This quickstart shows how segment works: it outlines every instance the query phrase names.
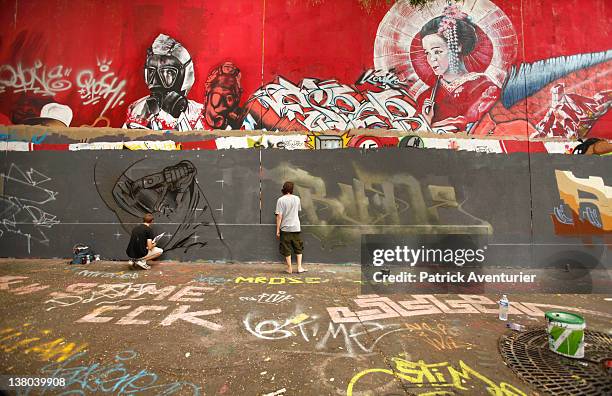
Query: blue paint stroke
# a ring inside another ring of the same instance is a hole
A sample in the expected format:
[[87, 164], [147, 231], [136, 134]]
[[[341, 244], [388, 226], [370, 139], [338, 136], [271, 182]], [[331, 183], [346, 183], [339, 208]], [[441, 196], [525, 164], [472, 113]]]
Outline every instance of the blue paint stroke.
[[40, 135], [33, 135], [31, 139], [32, 140], [29, 140], [21, 138], [14, 137], [13, 138], [11, 134], [0, 134], [0, 141], [9, 142], [30, 142], [35, 144], [39, 144], [43, 142], [46, 138], [47, 136], [47, 132], [44, 133]]
[[505, 108], [509, 108], [520, 101], [534, 94], [550, 83], [575, 71], [602, 63], [612, 59], [612, 50], [595, 53], [590, 53], [552, 58], [531, 63], [522, 63], [519, 68], [513, 66], [502, 94], [502, 102]]

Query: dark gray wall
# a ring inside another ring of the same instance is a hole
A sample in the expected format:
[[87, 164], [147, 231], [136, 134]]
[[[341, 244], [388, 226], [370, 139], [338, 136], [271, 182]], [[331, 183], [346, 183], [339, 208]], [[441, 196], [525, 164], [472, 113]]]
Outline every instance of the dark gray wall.
[[312, 262], [360, 262], [360, 234], [461, 234], [484, 235], [495, 250], [495, 266], [547, 265], [558, 252], [572, 251], [592, 257], [605, 265], [610, 265], [610, 254], [603, 236], [563, 236], [555, 234], [551, 214], [560, 201], [555, 176], [555, 169], [572, 171], [576, 177], [601, 176], [607, 186], [612, 186], [610, 158], [537, 154], [502, 155], [442, 150], [390, 149], [376, 151], [340, 150], [325, 151], [239, 150], [164, 152], [98, 151], [76, 152], [9, 152], [1, 154], [0, 211], [2, 215], [0, 257], [69, 257], [74, 243], [88, 243], [106, 259], [123, 259], [130, 231], [147, 208], [156, 212], [156, 232], [164, 231], [173, 235], [159, 243], [169, 249], [164, 258], [186, 260], [280, 260], [274, 232], [274, 208], [284, 180], [294, 180], [303, 208], [301, 215], [306, 246], [305, 259]]

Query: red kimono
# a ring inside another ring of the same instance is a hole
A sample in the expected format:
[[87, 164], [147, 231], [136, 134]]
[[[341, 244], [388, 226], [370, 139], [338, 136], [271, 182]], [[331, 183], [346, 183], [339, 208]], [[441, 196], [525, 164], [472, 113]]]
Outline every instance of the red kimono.
[[[465, 131], [468, 124], [476, 122], [486, 113], [487, 113], [500, 96], [500, 88], [490, 81], [485, 74], [470, 72], [450, 83], [441, 78], [434, 99], [434, 113], [432, 121], [432, 126], [454, 126], [460, 131]], [[430, 88], [419, 96], [418, 101], [421, 111], [425, 99], [431, 98], [432, 88]]]

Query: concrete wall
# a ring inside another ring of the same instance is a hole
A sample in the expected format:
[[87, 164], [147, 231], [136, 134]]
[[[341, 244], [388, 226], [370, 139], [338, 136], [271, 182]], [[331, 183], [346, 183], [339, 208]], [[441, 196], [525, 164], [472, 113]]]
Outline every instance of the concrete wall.
[[604, 170], [609, 168], [609, 160], [604, 157], [527, 154], [502, 155], [444, 150], [390, 149], [363, 151], [352, 149], [326, 151], [242, 150], [167, 152], [94, 151], [88, 152], [3, 152], [0, 173], [1, 230], [0, 249], [2, 257], [69, 257], [74, 243], [87, 243], [107, 259], [126, 259], [124, 252], [131, 228], [139, 223], [143, 212], [150, 211], [156, 215], [156, 233], [163, 231], [172, 235], [159, 244], [168, 250], [164, 258], [186, 260], [280, 260], [274, 232], [274, 207], [284, 180], [294, 180], [303, 208], [301, 215], [306, 246], [305, 257], [310, 262], [359, 262], [361, 234], [411, 235], [420, 233], [481, 235], [489, 242], [494, 266], [552, 265], [556, 254], [573, 251], [610, 265], [609, 245], [612, 228], [611, 197], [612, 175]]

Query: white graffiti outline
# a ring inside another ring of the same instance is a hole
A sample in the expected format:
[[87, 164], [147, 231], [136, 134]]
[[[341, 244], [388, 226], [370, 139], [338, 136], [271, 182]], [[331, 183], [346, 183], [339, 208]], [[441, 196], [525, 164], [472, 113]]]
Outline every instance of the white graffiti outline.
[[[28, 253], [31, 253], [31, 240], [35, 241], [48, 246], [49, 240], [41, 228], [49, 228], [60, 223], [56, 216], [43, 210], [39, 206], [55, 200], [58, 192], [39, 186], [52, 180], [51, 178], [32, 168], [28, 171], [21, 170], [16, 164], [12, 163], [7, 173], [0, 173], [0, 200], [4, 207], [0, 213], [1, 228], [0, 229], [0, 239], [7, 232], [24, 236], [27, 241]], [[28, 192], [28, 196], [19, 196], [7, 194], [14, 186], [18, 192]], [[31, 226], [36, 230], [37, 234], [25, 231], [22, 226]]]

